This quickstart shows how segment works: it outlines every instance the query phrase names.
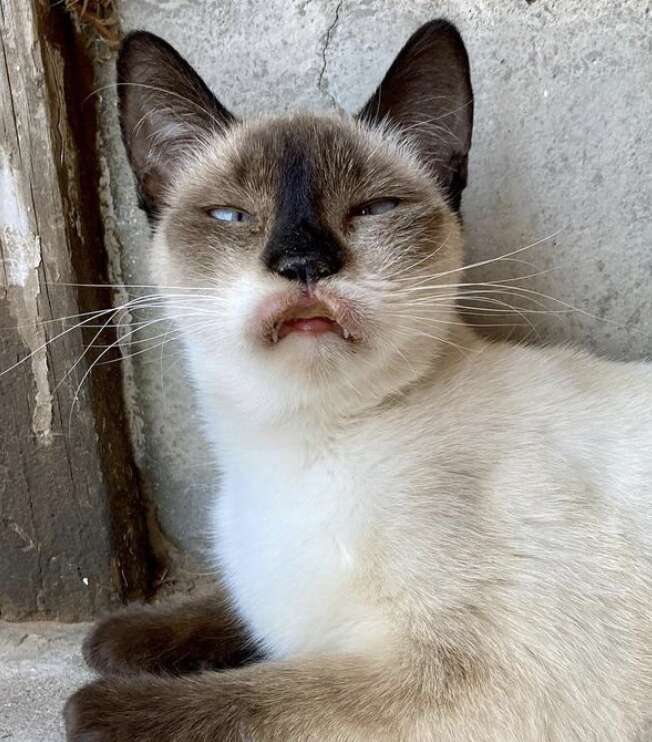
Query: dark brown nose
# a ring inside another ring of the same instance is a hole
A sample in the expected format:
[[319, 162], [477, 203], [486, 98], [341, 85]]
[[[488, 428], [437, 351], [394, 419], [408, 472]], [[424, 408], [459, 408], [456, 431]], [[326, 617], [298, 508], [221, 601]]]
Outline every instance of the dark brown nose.
[[341, 267], [341, 261], [330, 255], [322, 255], [318, 253], [304, 253], [296, 255], [283, 255], [272, 269], [281, 276], [293, 281], [298, 281], [307, 285], [316, 282], [320, 279], [337, 273]]
[[263, 254], [263, 260], [268, 269], [288, 279], [306, 284], [315, 282], [340, 271], [344, 262], [344, 252], [337, 239], [327, 228], [304, 222], [300, 225], [290, 224], [280, 225], [272, 234]]

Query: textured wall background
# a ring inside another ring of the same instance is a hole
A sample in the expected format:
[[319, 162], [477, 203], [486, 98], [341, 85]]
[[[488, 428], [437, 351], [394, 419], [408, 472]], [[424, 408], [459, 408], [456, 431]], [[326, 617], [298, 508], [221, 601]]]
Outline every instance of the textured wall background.
[[[551, 238], [521, 255], [532, 264], [501, 262], [474, 269], [470, 280], [487, 281], [545, 271], [523, 285], [578, 308], [575, 312], [531, 315], [541, 338], [576, 343], [617, 359], [652, 356], [652, 237], [651, 206], [652, 37], [648, 0], [464, 0], [444, 2], [404, 0], [122, 0], [121, 11], [124, 29], [143, 28], [163, 36], [189, 58], [229, 109], [244, 115], [304, 106], [358, 108], [370, 94], [411, 32], [428, 19], [444, 15], [459, 25], [470, 51], [476, 97], [476, 124], [469, 187], [464, 200], [469, 262], [487, 260], [547, 237]], [[140, 466], [166, 535], [183, 551], [201, 552], [206, 542], [206, 500], [215, 484], [181, 359], [170, 342], [164, 350], [138, 355], [125, 367], [130, 379], [132, 421]], [[132, 284], [150, 283], [144, 266], [148, 229], [136, 206], [131, 180], [118, 135], [113, 91], [101, 92], [105, 114], [102, 148], [105, 158], [104, 202], [117, 279]], [[113, 63], [100, 64], [99, 74], [105, 85], [113, 81]], [[548, 301], [548, 309], [563, 308]]]

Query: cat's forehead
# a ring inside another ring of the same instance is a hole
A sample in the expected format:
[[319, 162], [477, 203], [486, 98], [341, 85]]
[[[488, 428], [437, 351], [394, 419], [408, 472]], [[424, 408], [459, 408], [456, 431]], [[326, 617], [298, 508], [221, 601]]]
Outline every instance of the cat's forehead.
[[390, 132], [372, 128], [353, 119], [332, 115], [300, 114], [283, 117], [267, 118], [238, 124], [228, 133], [224, 141], [216, 143], [212, 157], [208, 158], [209, 174], [215, 174], [219, 180], [244, 191], [269, 190], [277, 193], [311, 194], [358, 191], [363, 193], [386, 184], [396, 187], [414, 185], [423, 175], [419, 164], [405, 144], [392, 136]]
[[290, 116], [265, 118], [243, 123], [238, 138], [238, 146], [243, 157], [262, 156], [268, 161], [287, 160], [288, 157], [308, 159], [314, 161], [322, 159], [330, 160], [333, 156], [337, 157], [344, 153], [349, 157], [357, 153], [361, 154], [364, 147], [364, 133], [355, 123], [343, 117], [313, 114], [303, 114]]
[[257, 177], [275, 184], [281, 181], [294, 181], [294, 188], [327, 186], [337, 172], [350, 178], [359, 178], [363, 173], [363, 165], [369, 154], [369, 143], [365, 141], [364, 133], [347, 121], [316, 115], [302, 115], [264, 120], [243, 126], [230, 149], [229, 165], [232, 177], [243, 184]]

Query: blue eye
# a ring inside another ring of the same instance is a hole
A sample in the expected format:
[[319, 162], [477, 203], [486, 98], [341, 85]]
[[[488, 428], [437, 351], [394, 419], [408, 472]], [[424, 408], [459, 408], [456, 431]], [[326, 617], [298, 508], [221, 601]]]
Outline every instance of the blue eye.
[[354, 217], [363, 216], [361, 217], [381, 215], [394, 209], [399, 203], [398, 199], [390, 198], [384, 199], [377, 199], [366, 203], [354, 209], [350, 214]]
[[208, 210], [209, 217], [221, 222], [238, 223], [249, 223], [253, 221], [253, 216], [247, 212], [243, 210], [225, 206], [219, 206]]

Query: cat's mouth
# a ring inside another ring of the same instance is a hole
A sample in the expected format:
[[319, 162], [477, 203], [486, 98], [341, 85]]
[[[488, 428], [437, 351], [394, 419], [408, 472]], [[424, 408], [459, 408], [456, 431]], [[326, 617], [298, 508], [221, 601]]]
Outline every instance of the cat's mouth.
[[262, 310], [262, 325], [264, 339], [273, 344], [277, 344], [290, 335], [296, 334], [308, 338], [317, 338], [329, 334], [333, 334], [348, 342], [354, 342], [360, 339], [360, 334], [352, 312], [347, 302], [338, 297], [322, 295], [318, 297], [313, 293], [304, 292], [298, 296], [278, 296], [266, 303]]
[[350, 339], [350, 332], [344, 328], [329, 314], [327, 309], [322, 306], [316, 305], [308, 309], [297, 308], [292, 310], [272, 327], [272, 341], [276, 343], [292, 333], [299, 333], [316, 337], [331, 332], [338, 334], [345, 340]]

